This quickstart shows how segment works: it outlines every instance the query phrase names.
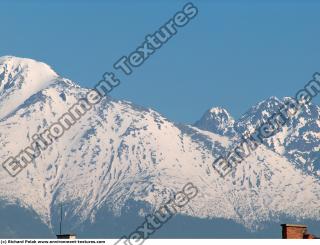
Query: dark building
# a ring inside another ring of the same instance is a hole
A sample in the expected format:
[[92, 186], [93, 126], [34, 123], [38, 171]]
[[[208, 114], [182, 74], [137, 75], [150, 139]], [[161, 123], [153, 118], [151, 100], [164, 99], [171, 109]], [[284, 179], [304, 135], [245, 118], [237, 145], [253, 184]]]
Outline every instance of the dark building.
[[57, 237], [57, 239], [76, 239], [76, 235], [74, 234], [60, 234], [56, 235]]
[[313, 235], [308, 233], [306, 225], [290, 224], [281, 224], [282, 228], [282, 238], [285, 239], [316, 239], [318, 238]]

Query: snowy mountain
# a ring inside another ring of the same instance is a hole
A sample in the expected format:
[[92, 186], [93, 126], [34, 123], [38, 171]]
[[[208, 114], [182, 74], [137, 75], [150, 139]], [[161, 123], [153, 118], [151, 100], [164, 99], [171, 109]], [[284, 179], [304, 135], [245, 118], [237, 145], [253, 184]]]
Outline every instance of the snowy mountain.
[[[65, 218], [73, 230], [79, 227], [86, 228], [104, 218], [101, 211], [105, 210], [114, 217], [123, 217], [128, 209], [134, 210], [132, 202], [142, 204], [136, 212], [140, 217], [154, 211], [167, 201], [188, 182], [192, 182], [199, 190], [199, 194], [178, 212], [181, 217], [186, 217], [210, 220], [230, 220], [252, 230], [263, 227], [264, 223], [276, 220], [283, 216], [299, 219], [320, 220], [320, 182], [316, 172], [320, 164], [313, 160], [319, 157], [319, 107], [312, 106], [285, 128], [282, 133], [273, 137], [267, 145], [262, 145], [227, 177], [223, 179], [212, 167], [212, 162], [220, 155], [230, 149], [239, 136], [241, 130], [256, 125], [262, 116], [282, 101], [273, 98], [258, 104], [236, 122], [223, 108], [212, 108], [193, 126], [174, 123], [153, 110], [109, 97], [105, 97], [102, 101], [85, 114], [77, 123], [22, 171], [17, 177], [11, 177], [2, 167], [0, 171], [0, 214], [13, 205], [29, 210], [49, 229], [56, 230], [56, 225], [58, 205], [63, 204], [65, 208]], [[34, 134], [46, 129], [71, 107], [80, 98], [84, 98], [89, 89], [82, 88], [71, 81], [61, 77], [47, 65], [33, 60], [7, 56], [0, 58], [0, 138], [1, 144], [0, 159], [3, 163], [9, 156], [16, 156], [23, 149], [30, 145]], [[299, 165], [309, 166], [307, 171]], [[129, 225], [124, 222], [121, 226]], [[134, 225], [128, 229], [135, 229]]]
[[[282, 156], [286, 157], [288, 159], [298, 167], [308, 174], [313, 174], [315, 177], [320, 179], [320, 107], [310, 103], [309, 105], [305, 105], [301, 112], [296, 115], [283, 126], [282, 130], [272, 137], [268, 138], [265, 143], [268, 148]], [[236, 136], [236, 140], [238, 140], [246, 133], [252, 133], [260, 125], [278, 111], [286, 102], [292, 98], [286, 97], [281, 100], [273, 96], [272, 96], [249, 109], [240, 119], [234, 122], [231, 118], [229, 124], [224, 121], [218, 121], [222, 118], [230, 118], [229, 114], [224, 114], [229, 116], [217, 115], [208, 120], [203, 123], [203, 119], [195, 124], [197, 126], [205, 130], [211, 131], [223, 136]], [[215, 127], [205, 126], [202, 125], [210, 125], [210, 123], [214, 123]], [[202, 117], [205, 118], [207, 113]], [[224, 131], [218, 129], [224, 129]]]
[[[320, 177], [320, 131], [320, 107], [316, 105], [311, 104], [309, 105], [305, 105], [302, 111], [290, 120], [279, 133], [267, 140], [266, 145], [271, 149], [281, 155], [286, 157], [300, 168], [309, 173], [313, 173], [316, 177]], [[286, 97], [280, 100], [272, 96], [271, 98], [259, 104], [250, 110], [249, 114], [253, 112], [256, 115], [261, 118], [264, 116], [269, 116], [282, 105], [291, 98]], [[244, 115], [237, 124], [238, 128], [244, 125], [256, 125], [259, 121], [253, 118], [248, 119]]]

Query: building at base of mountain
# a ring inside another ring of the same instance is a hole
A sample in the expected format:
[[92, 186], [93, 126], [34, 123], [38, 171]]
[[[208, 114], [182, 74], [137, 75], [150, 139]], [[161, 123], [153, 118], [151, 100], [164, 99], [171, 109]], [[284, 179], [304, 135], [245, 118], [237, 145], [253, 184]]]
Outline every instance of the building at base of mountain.
[[290, 224], [281, 224], [282, 228], [282, 238], [285, 239], [318, 239], [317, 237], [309, 233], [308, 232], [307, 227], [306, 225]]

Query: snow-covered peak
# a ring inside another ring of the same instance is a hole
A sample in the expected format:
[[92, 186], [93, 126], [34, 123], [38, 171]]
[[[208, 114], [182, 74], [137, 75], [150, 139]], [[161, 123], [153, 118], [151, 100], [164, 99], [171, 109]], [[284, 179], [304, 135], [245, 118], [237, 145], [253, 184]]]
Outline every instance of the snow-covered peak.
[[199, 128], [204, 130], [213, 132], [217, 134], [230, 136], [234, 134], [233, 128], [234, 124], [234, 120], [231, 115], [230, 115], [226, 109], [219, 107], [214, 107], [205, 112], [205, 113], [200, 120], [195, 123], [195, 126]]
[[50, 68], [47, 64], [30, 59], [14, 57], [15, 56], [5, 56], [0, 58], [0, 118], [3, 118], [32, 95], [45, 88], [55, 81], [60, 76]]
[[44, 63], [40, 62], [30, 59], [11, 56], [4, 56], [0, 58], [0, 80], [1, 82], [0, 87], [2, 91], [7, 83], [14, 81], [15, 76], [22, 76], [28, 78], [27, 82], [29, 86], [41, 86], [41, 84], [58, 77], [58, 74], [54, 71], [53, 71], [51, 67]]
[[252, 107], [244, 114], [243, 118], [247, 116], [248, 115], [257, 114], [260, 116], [265, 117], [269, 117], [270, 115], [268, 114], [278, 111], [283, 103], [280, 99], [274, 96], [272, 96], [258, 103]]
[[245, 132], [251, 133], [261, 124], [275, 113], [279, 111], [282, 107], [284, 103], [281, 100], [274, 96], [272, 96], [258, 103], [250, 108], [246, 113], [241, 116], [239, 120], [235, 123], [235, 127], [236, 131], [242, 134]]
[[274, 96], [270, 96], [270, 97], [266, 99], [259, 103], [257, 104], [259, 105], [272, 106], [277, 105], [282, 102], [278, 97]]
[[211, 114], [215, 115], [224, 114], [230, 117], [230, 115], [224, 108], [220, 107], [214, 107], [208, 110]]

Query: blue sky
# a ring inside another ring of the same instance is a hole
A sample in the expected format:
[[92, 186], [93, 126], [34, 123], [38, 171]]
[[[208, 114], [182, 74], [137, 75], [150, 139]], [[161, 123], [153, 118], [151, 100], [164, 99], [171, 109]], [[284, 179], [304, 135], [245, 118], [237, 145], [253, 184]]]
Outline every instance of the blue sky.
[[[320, 48], [319, 16], [320, 4], [315, 1], [192, 1], [199, 8], [199, 15], [185, 27], [179, 30], [177, 35], [168, 42], [130, 76], [125, 76], [118, 72], [123, 84], [111, 93], [113, 97], [128, 100], [140, 105], [153, 108], [174, 121], [192, 123], [199, 119], [208, 108], [215, 106], [221, 106], [227, 109], [236, 119], [250, 107], [260, 101], [273, 95], [280, 97], [293, 95], [309, 81], [313, 73], [320, 70], [319, 60]], [[170, 0], [154, 1], [59, 1], [1, 1], [1, 12], [0, 55], [12, 55], [40, 60], [49, 64], [61, 75], [75, 81], [86, 87], [92, 87], [100, 80], [103, 73], [113, 71], [113, 63], [121, 57], [133, 51], [143, 42], [146, 35], [154, 32], [184, 6], [187, 1]], [[320, 103], [318, 97], [315, 102]]]

